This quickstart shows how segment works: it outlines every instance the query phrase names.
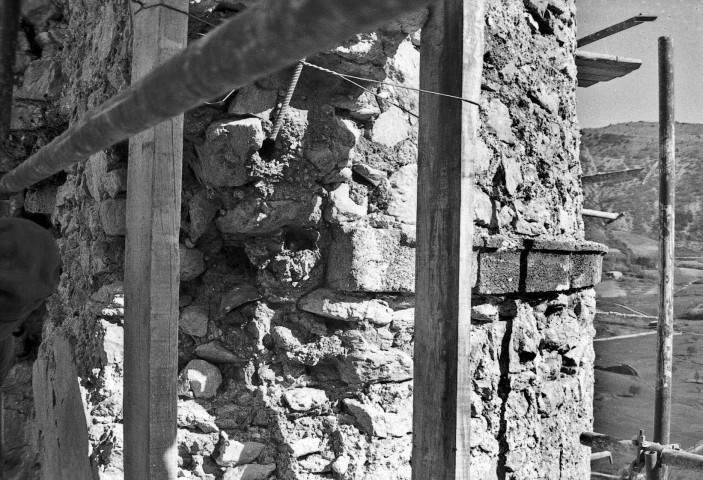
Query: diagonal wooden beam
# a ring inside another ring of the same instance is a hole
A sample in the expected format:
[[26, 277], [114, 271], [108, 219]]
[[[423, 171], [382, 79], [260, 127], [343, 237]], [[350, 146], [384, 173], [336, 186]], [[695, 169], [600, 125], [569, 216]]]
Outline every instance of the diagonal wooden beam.
[[[179, 257], [178, 241], [180, 226], [183, 135], [183, 115], [179, 115], [130, 138], [127, 199], [127, 225], [125, 271], [124, 469], [126, 479], [155, 480], [175, 480], [177, 476], [177, 363], [178, 341]], [[145, 9], [133, 16], [133, 39], [132, 82], [137, 82], [156, 67], [175, 55], [187, 44], [187, 16], [165, 8]], [[188, 11], [188, 0], [164, 0], [167, 5]]]
[[[418, 199], [417, 223], [413, 437], [412, 480], [470, 480], [470, 441], [471, 392], [470, 357], [471, 277], [473, 249], [473, 209], [474, 167], [479, 119], [478, 106], [444, 97], [421, 93], [419, 107]], [[420, 75], [420, 88], [478, 101], [482, 76], [484, 8], [484, 0], [445, 0], [432, 8], [429, 19], [422, 32]]]
[[654, 21], [658, 18], [654, 16], [638, 15], [603, 29], [581, 38], [577, 42], [577, 47], [579, 48], [620, 32], [627, 29], [640, 25], [642, 23]]

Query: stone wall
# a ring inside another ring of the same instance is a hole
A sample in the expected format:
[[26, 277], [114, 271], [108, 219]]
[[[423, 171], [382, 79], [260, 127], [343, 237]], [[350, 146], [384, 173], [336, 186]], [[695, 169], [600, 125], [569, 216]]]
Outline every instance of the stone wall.
[[[417, 131], [417, 92], [361, 81], [368, 91], [318, 69], [305, 67], [275, 148], [262, 148], [289, 82], [291, 70], [260, 80], [185, 115], [179, 355], [179, 464], [183, 476], [213, 479], [285, 479], [396, 480], [410, 479]], [[481, 104], [482, 127], [476, 178], [476, 282], [474, 286], [472, 461], [478, 479], [586, 478], [589, 452], [578, 445], [577, 432], [591, 429], [592, 415], [594, 283], [599, 279], [601, 247], [583, 242], [575, 101], [575, 2], [566, 0], [489, 0]], [[53, 301], [33, 377], [40, 440], [27, 432], [14, 478], [37, 478], [37, 450], [43, 465], [57, 465], [65, 456], [100, 479], [122, 478], [122, 276], [127, 148], [119, 145], [26, 192], [24, 212], [51, 225], [58, 237], [65, 265], [60, 292]], [[26, 17], [19, 72], [24, 96], [18, 94], [12, 146], [18, 161], [88, 109], [124, 87], [129, 76], [129, 16], [125, 2], [33, 0], [40, 18]], [[427, 12], [408, 16], [378, 32], [361, 35], [333, 51], [310, 58], [310, 62], [339, 72], [418, 87], [420, 30]], [[49, 425], [66, 419], [49, 399], [57, 391], [72, 405], [81, 398], [87, 427], [70, 431], [77, 445], [91, 442], [90, 458], [57, 450], [52, 441], [68, 434]], [[239, 12], [252, 1], [191, 1], [191, 13], [214, 23]], [[188, 28], [192, 42], [210, 27], [192, 19]], [[16, 385], [29, 385], [27, 363], [15, 368]], [[72, 347], [78, 381], [62, 352]]]

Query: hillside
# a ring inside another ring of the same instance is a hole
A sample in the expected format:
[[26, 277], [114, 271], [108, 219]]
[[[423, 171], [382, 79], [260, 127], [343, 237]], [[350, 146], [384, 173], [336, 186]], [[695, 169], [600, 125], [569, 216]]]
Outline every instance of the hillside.
[[[584, 186], [584, 207], [606, 211], [625, 212], [625, 216], [610, 225], [599, 219], [586, 219], [587, 238], [605, 243], [623, 253], [628, 258], [626, 263], [652, 269], [656, 264], [658, 228], [658, 158], [659, 154], [658, 133], [658, 124], [651, 122], [636, 122], [582, 130], [581, 161], [584, 175], [633, 168], [644, 167], [638, 178], [622, 182], [612, 181]], [[677, 172], [676, 210], [677, 257], [703, 255], [703, 224], [700, 220], [703, 195], [703, 124], [680, 124], [676, 124], [676, 150]], [[609, 263], [618, 259], [616, 251]]]

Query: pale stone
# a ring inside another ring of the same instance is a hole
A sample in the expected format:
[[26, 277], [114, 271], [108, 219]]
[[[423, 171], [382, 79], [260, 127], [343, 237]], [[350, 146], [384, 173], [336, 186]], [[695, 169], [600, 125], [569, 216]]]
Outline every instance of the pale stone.
[[273, 464], [262, 465], [256, 464], [249, 464], [240, 466], [227, 470], [224, 475], [222, 480], [266, 480], [275, 470], [277, 465]]
[[213, 398], [222, 382], [222, 376], [219, 369], [215, 365], [203, 360], [196, 359], [189, 362], [181, 373], [187, 381], [190, 388], [196, 398]]
[[218, 229], [225, 234], [254, 236], [271, 234], [289, 224], [303, 226], [317, 224], [322, 216], [321, 208], [322, 199], [318, 194], [314, 194], [309, 197], [300, 201], [288, 200], [265, 200], [258, 198], [247, 198], [218, 218], [216, 222]]
[[209, 201], [206, 191], [202, 190], [197, 193], [189, 200], [188, 205], [190, 221], [190, 226], [189, 237], [192, 242], [196, 242], [207, 229], [210, 223], [215, 217], [217, 212], [217, 208], [213, 203]]
[[192, 305], [183, 309], [179, 321], [179, 328], [186, 334], [198, 337], [202, 337], [207, 334], [208, 320], [208, 312], [206, 306], [196, 305]]
[[486, 122], [485, 126], [488, 131], [493, 133], [502, 141], [509, 144], [514, 144], [517, 140], [511, 128], [512, 126], [512, 121], [508, 107], [499, 100], [493, 98], [488, 105], [486, 111]]
[[497, 307], [493, 305], [489, 304], [482, 304], [480, 305], [476, 305], [472, 307], [471, 319], [475, 321], [484, 322], [492, 322], [497, 321], [499, 317], [499, 313]]
[[354, 399], [344, 399], [343, 402], [345, 406], [356, 419], [363, 430], [370, 435], [381, 438], [386, 438], [388, 435], [385, 414], [381, 408], [375, 405], [366, 404]]
[[21, 3], [21, 14], [24, 19], [34, 26], [41, 26], [51, 19], [60, 16], [60, 12], [52, 0], [23, 0]]
[[227, 434], [224, 431], [220, 433], [220, 449], [219, 454], [215, 459], [216, 463], [223, 467], [234, 467], [251, 463], [258, 458], [265, 446], [264, 444], [256, 442], [250, 442], [242, 443], [235, 440], [229, 439]]
[[506, 157], [502, 159], [502, 164], [504, 172], [506, 189], [511, 196], [515, 195], [517, 189], [523, 182], [523, 178], [520, 163], [515, 159], [511, 157]]
[[101, 176], [101, 183], [105, 192], [112, 198], [115, 198], [118, 194], [127, 191], [127, 169], [116, 169], [118, 170], [113, 170]]
[[330, 461], [319, 454], [312, 454], [304, 458], [298, 460], [298, 464], [305, 470], [312, 473], [322, 473], [330, 469]]
[[297, 388], [285, 392], [283, 396], [289, 407], [295, 411], [305, 412], [323, 406], [328, 402], [326, 391], [312, 388]]
[[346, 455], [341, 455], [335, 459], [331, 467], [333, 471], [339, 475], [344, 475], [347, 471], [349, 467], [350, 463], [350, 458]]
[[24, 201], [24, 209], [28, 212], [35, 213], [50, 214], [54, 211], [56, 200], [56, 194], [57, 190], [54, 186], [53, 188], [44, 188], [36, 190], [27, 191]]
[[325, 212], [324, 219], [330, 222], [337, 223], [353, 221], [365, 216], [368, 208], [368, 201], [365, 197], [363, 204], [359, 205], [350, 198], [350, 187], [348, 183], [341, 183], [336, 190], [330, 192], [329, 197], [329, 204]]
[[263, 144], [264, 134], [260, 119], [256, 118], [245, 118], [247, 119], [218, 121], [207, 128], [205, 142], [201, 145], [196, 146], [197, 159], [192, 168], [202, 183], [209, 184], [219, 187], [224, 186], [241, 186], [250, 181], [248, 166], [259, 156], [257, 152]]
[[489, 227], [495, 223], [493, 220], [493, 200], [479, 188], [474, 188], [474, 222], [479, 225]]
[[107, 173], [107, 167], [108, 161], [107, 156], [103, 150], [90, 156], [86, 162], [85, 165], [84, 173], [88, 190], [95, 201], [100, 201], [103, 193], [102, 176]]
[[55, 61], [39, 59], [30, 63], [24, 73], [23, 83], [21, 89], [17, 92], [17, 96], [28, 99], [44, 101], [57, 99], [61, 92], [61, 77], [59, 65]]
[[360, 321], [368, 321], [377, 325], [386, 325], [393, 320], [393, 311], [384, 300], [362, 298], [346, 295], [327, 289], [319, 289], [300, 299], [298, 303], [298, 308], [331, 319], [353, 322]]
[[411, 164], [403, 167], [396, 172], [390, 177], [391, 193], [391, 198], [388, 203], [387, 213], [397, 218], [402, 222], [413, 225], [416, 223], [417, 200], [417, 164]]
[[296, 441], [289, 445], [291, 450], [291, 453], [294, 458], [298, 458], [307, 455], [321, 451], [321, 442], [318, 438], [312, 437], [307, 437]]
[[107, 236], [122, 236], [126, 235], [126, 199], [108, 199], [100, 202], [99, 212], [100, 222]]
[[205, 408], [194, 400], [178, 400], [177, 423], [179, 428], [198, 428], [204, 433], [209, 433], [218, 432], [219, 430], [215, 423], [215, 418], [207, 412]]
[[406, 117], [406, 114], [396, 107], [392, 107], [380, 114], [374, 123], [371, 133], [371, 137], [372, 141], [391, 147], [406, 139], [410, 134], [411, 127]]
[[389, 381], [394, 382], [409, 380], [413, 378], [413, 369], [412, 360], [408, 354], [396, 349], [378, 350], [368, 348], [355, 350], [337, 358], [337, 367], [343, 381], [349, 384], [372, 383]]
[[187, 248], [184, 244], [179, 244], [180, 264], [180, 276], [181, 282], [193, 280], [203, 274], [207, 268], [206, 264], [203, 257], [203, 253], [197, 250]]

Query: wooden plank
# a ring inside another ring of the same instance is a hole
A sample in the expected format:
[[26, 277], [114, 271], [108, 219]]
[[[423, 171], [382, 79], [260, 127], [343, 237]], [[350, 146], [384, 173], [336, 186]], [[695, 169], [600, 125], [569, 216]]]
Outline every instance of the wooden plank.
[[[145, 480], [177, 479], [177, 447], [176, 443], [179, 268], [178, 238], [180, 229], [183, 115], [179, 115], [133, 137], [129, 144], [126, 256], [125, 263], [125, 333], [124, 452], [125, 478]], [[164, 8], [151, 8], [134, 15], [132, 74], [133, 83], [185, 47], [187, 34], [187, 16]], [[188, 0], [165, 0], [165, 4], [188, 11]]]
[[17, 34], [20, 22], [20, 0], [4, 0], [0, 2], [0, 142], [5, 141], [9, 136], [10, 131], [14, 78], [14, 68], [17, 45]]
[[[474, 105], [435, 95], [421, 94], [419, 130], [415, 339], [412, 480], [468, 480], [470, 476], [470, 396], [472, 380], [470, 373], [470, 326], [473, 228], [473, 164], [476, 154], [478, 108]], [[483, 26], [485, 22], [484, 0], [445, 0], [432, 8], [428, 22], [423, 29], [420, 69], [420, 87], [478, 101], [480, 93], [483, 53]]]
[[657, 16], [650, 16], [638, 15], [591, 34], [582, 38], [577, 41], [577, 47], [581, 47], [633, 27], [645, 22], [650, 22], [656, 20]]

